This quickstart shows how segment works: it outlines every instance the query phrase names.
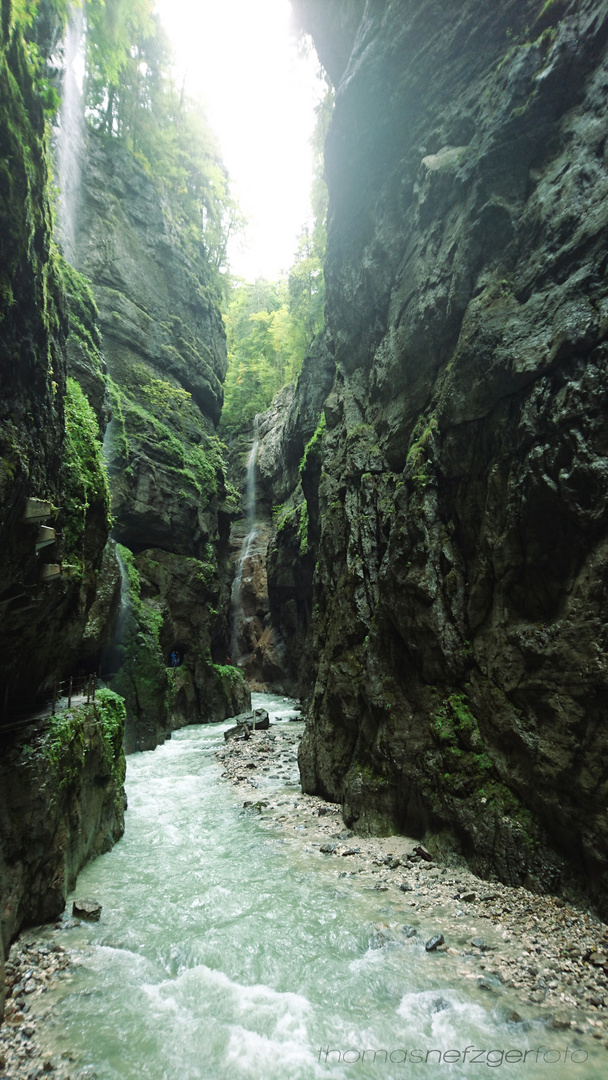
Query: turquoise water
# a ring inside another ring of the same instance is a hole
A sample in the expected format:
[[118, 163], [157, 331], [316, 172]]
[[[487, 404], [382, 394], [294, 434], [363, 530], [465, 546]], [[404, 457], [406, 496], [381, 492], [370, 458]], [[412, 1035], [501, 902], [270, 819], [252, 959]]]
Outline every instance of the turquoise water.
[[78, 881], [77, 896], [92, 896], [103, 904], [102, 922], [67, 931], [60, 940], [79, 952], [75, 977], [53, 991], [53, 1009], [45, 1031], [57, 1051], [69, 1053], [103, 1080], [251, 1080], [313, 1080], [321, 1078], [479, 1077], [497, 1070], [511, 1077], [594, 1080], [603, 1074], [605, 1049], [586, 1060], [594, 1048], [576, 1041], [576, 1033], [553, 1032], [541, 1025], [506, 1022], [506, 1007], [458, 977], [458, 958], [424, 952], [425, 925], [417, 937], [373, 948], [375, 921], [407, 922], [400, 905], [350, 879], [347, 884], [335, 876], [332, 860], [323, 860], [300, 843], [286, 842], [261, 819], [243, 812], [230, 785], [220, 781], [214, 752], [223, 742], [223, 725], [187, 727], [154, 751], [128, 758], [127, 788], [129, 804], [126, 835], [114, 849], [85, 868]]

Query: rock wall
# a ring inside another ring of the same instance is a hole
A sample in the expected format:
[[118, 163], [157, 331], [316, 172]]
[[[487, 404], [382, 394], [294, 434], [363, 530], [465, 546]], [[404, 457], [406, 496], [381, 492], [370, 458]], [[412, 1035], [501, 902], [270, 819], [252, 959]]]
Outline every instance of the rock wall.
[[78, 872], [89, 859], [110, 849], [123, 832], [126, 802], [124, 794], [125, 759], [122, 745], [125, 721], [124, 701], [107, 690], [99, 692], [96, 703], [80, 705], [55, 717], [52, 722], [5, 746], [0, 771], [0, 929], [4, 954], [21, 927], [50, 921], [64, 910], [67, 893], [74, 888]]
[[[45, 122], [40, 95], [20, 35], [10, 31], [10, 5], [4, 3], [0, 36], [0, 223], [0, 544], [2, 552], [0, 579], [0, 725], [12, 722], [29, 708], [38, 694], [75, 669], [82, 659], [82, 637], [88, 634], [90, 654], [102, 649], [105, 629], [100, 618], [95, 632], [88, 617], [98, 599], [99, 572], [108, 535], [108, 504], [99, 456], [101, 434], [97, 420], [75, 385], [67, 383], [66, 339], [70, 330], [64, 265], [53, 248]], [[34, 498], [49, 504], [46, 517], [24, 521], [27, 503]], [[45, 582], [46, 564], [70, 564], [70, 569]], [[40, 548], [40, 525], [55, 531], [56, 543]], [[78, 428], [78, 439], [70, 438]]]
[[323, 337], [312, 342], [295, 384], [282, 391], [269, 411], [260, 418], [260, 449], [258, 459], [260, 485], [272, 529], [269, 533], [266, 556], [268, 605], [269, 613], [264, 638], [258, 650], [261, 658], [268, 657], [266, 667], [285, 691], [299, 697], [309, 693], [311, 679], [309, 636], [312, 614], [312, 585], [320, 531], [318, 489], [324, 433], [323, 404], [332, 386], [334, 375], [334, 358]]
[[[222, 719], [248, 708], [249, 698], [239, 673], [225, 673], [230, 637], [230, 523], [237, 513], [237, 497], [226, 482], [222, 447], [215, 433], [223, 399], [222, 384], [226, 368], [225, 336], [204, 253], [187, 248], [171, 198], [118, 142], [90, 132], [83, 168], [74, 261], [91, 282], [99, 309], [104, 354], [111, 380], [112, 418], [106, 443], [115, 523], [113, 536], [123, 547], [123, 572], [130, 589], [130, 614], [122, 621], [122, 639], [105, 663], [118, 676], [112, 684], [128, 701], [127, 744], [129, 750], [153, 748], [173, 728], [186, 723]], [[171, 654], [179, 654], [179, 667], [170, 668]]]
[[0, 653], [0, 1020], [4, 995], [4, 954], [21, 925], [57, 915], [83, 861], [110, 846], [123, 830], [124, 708], [110, 697], [94, 710], [44, 724], [27, 723], [41, 693], [49, 696], [52, 685], [82, 667], [92, 671], [108, 642], [117, 590], [116, 563], [108, 541], [109, 499], [101, 457], [101, 437], [105, 422], [103, 373], [92, 298], [53, 245], [50, 181], [42, 88], [30, 62], [30, 51], [13, 25], [10, 2], [0, 4], [0, 401]]
[[330, 196], [326, 269], [327, 335], [336, 363], [336, 380], [325, 405], [326, 428], [319, 485], [320, 535], [314, 578], [310, 718], [300, 757], [304, 789], [344, 802], [348, 822], [361, 832], [402, 829], [465, 855], [478, 873], [538, 888], [581, 888], [606, 915], [607, 847], [606, 586], [608, 449], [605, 420], [608, 358], [606, 105], [608, 4], [594, 0], [506, 0], [500, 6], [415, 0], [368, 1], [353, 32], [351, 3], [294, 0], [301, 25], [311, 31], [336, 87], [336, 105], [326, 144], [326, 175]]

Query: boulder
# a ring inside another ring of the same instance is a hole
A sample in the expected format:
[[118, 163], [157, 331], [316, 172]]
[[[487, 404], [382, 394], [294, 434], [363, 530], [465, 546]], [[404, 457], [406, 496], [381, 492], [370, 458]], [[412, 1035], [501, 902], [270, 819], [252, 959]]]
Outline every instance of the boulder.
[[102, 910], [102, 905], [95, 900], [84, 898], [73, 902], [72, 909], [72, 915], [76, 918], [93, 922], [99, 922]]

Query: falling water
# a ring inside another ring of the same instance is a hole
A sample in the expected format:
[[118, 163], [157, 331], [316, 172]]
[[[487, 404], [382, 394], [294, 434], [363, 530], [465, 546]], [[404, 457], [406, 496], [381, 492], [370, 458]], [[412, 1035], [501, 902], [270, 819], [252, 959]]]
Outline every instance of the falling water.
[[247, 561], [251, 556], [253, 547], [258, 534], [256, 526], [256, 467], [259, 444], [258, 425], [258, 416], [256, 415], [254, 422], [253, 441], [247, 464], [246, 481], [246, 525], [247, 531], [236, 566], [232, 590], [232, 640], [231, 644], [233, 661], [236, 665], [243, 656], [243, 651], [240, 645], [239, 624], [244, 617], [243, 602], [243, 583]]
[[[109, 665], [109, 671], [114, 675], [121, 662], [120, 646], [123, 642], [127, 618], [129, 611], [129, 582], [127, 569], [116, 543], [116, 535], [114, 529], [110, 535], [120, 572], [121, 583], [119, 604], [116, 616], [113, 641], [103, 663]], [[107, 474], [110, 475], [114, 458], [113, 443], [117, 421], [113, 416], [105, 428], [102, 449], [102, 456], [106, 469]]]
[[73, 262], [74, 254], [80, 183], [81, 158], [84, 136], [84, 122], [81, 90], [83, 74], [83, 9], [79, 6], [71, 8], [64, 44], [62, 95], [57, 142], [57, 161], [60, 191], [58, 207], [59, 226], [66, 258]]

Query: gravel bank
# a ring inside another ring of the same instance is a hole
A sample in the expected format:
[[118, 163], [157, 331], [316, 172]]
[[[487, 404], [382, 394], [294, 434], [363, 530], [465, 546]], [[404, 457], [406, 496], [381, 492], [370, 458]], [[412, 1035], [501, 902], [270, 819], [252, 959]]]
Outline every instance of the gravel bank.
[[23, 932], [12, 947], [6, 967], [7, 997], [4, 1023], [0, 1030], [0, 1080], [35, 1080], [40, 1077], [52, 1076], [59, 1080], [84, 1080], [92, 1077], [90, 1072], [81, 1070], [69, 1059], [58, 1058], [44, 1049], [44, 1020], [51, 1010], [45, 1009], [40, 999], [59, 979], [70, 981], [74, 959], [70, 950], [60, 943], [60, 938], [65, 935], [65, 929], [74, 923], [67, 920], [55, 925]]
[[340, 806], [300, 792], [297, 751], [303, 728], [300, 724], [280, 724], [265, 732], [253, 732], [249, 740], [233, 739], [215, 754], [224, 769], [222, 780], [231, 783], [245, 811], [258, 814], [271, 828], [318, 855], [320, 860], [331, 859], [336, 877], [388, 895], [396, 901], [396, 922], [377, 922], [377, 945], [402, 936], [403, 922], [413, 921], [424, 935], [442, 934], [445, 940], [435, 951], [459, 958], [458, 975], [515, 1004], [512, 1019], [543, 1018], [550, 1027], [565, 1029], [602, 1041], [608, 1050], [608, 927], [589, 913], [569, 906], [560, 897], [536, 895], [525, 890], [479, 879], [463, 865], [444, 865], [433, 860], [417, 840], [400, 835], [382, 838], [360, 838], [345, 828]]

